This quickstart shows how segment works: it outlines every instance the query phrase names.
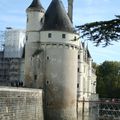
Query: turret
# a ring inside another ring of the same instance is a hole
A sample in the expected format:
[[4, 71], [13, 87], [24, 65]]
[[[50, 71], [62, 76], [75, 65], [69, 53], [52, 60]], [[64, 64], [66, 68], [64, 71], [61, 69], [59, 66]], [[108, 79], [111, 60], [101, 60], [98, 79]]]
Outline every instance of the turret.
[[43, 18], [45, 11], [41, 4], [39, 0], [33, 0], [33, 1], [30, 6], [26, 9], [27, 15], [27, 29], [28, 33], [30, 31], [37, 31], [41, 29], [44, 22], [44, 18]]
[[25, 83], [26, 87], [34, 87], [33, 81], [34, 81], [35, 76], [37, 76], [36, 73], [34, 75], [34, 70], [33, 72], [34, 66], [33, 59], [33, 55], [35, 52], [35, 51], [39, 49], [39, 45], [38, 43], [40, 40], [40, 31], [42, 27], [44, 22], [44, 18], [43, 18], [45, 11], [41, 4], [39, 0], [33, 0], [33, 1], [29, 7], [28, 7], [26, 11], [27, 13], [26, 33], [26, 39], [27, 43], [26, 41], [25, 54]]

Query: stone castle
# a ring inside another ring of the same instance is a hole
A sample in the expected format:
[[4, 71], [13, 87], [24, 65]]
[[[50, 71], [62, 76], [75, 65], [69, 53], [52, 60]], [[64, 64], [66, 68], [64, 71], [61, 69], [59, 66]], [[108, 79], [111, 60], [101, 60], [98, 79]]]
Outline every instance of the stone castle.
[[[96, 77], [95, 72], [92, 66], [92, 58], [89, 51], [88, 46], [85, 45], [85, 43], [80, 41], [80, 37], [78, 32], [74, 29], [72, 21], [72, 15], [71, 4], [69, 1], [69, 5], [70, 10], [67, 14], [65, 9], [61, 0], [52, 0], [47, 10], [43, 8], [39, 0], [33, 0], [29, 7], [28, 7], [26, 11], [27, 15], [26, 31], [7, 30], [7, 40], [5, 44], [5, 50], [0, 55], [0, 65], [2, 65], [2, 59], [4, 62], [4, 67], [8, 63], [5, 61], [9, 61], [8, 68], [3, 69], [8, 74], [6, 80], [10, 77], [10, 83], [13, 86], [19, 83], [18, 81], [22, 81], [25, 88], [5, 87], [0, 87], [0, 111], [1, 109], [0, 118], [2, 120], [26, 120], [26, 118], [30, 120], [84, 120], [94, 120], [92, 116], [92, 118], [86, 117], [85, 119], [84, 114], [88, 117], [93, 106], [90, 102], [84, 103], [86, 101], [93, 101], [98, 99], [96, 92]], [[4, 84], [4, 80], [2, 80], [1, 85]], [[5, 81], [8, 83], [9, 81]]]
[[66, 12], [61, 0], [52, 0], [47, 10], [45, 11], [41, 4], [38, 0], [34, 0], [31, 4], [27, 9], [27, 26], [26, 30], [27, 30], [26, 36], [25, 59], [25, 86], [29, 88], [36, 88], [44, 90], [44, 100], [45, 120], [77, 120], [77, 100], [88, 99], [86, 100], [92, 99], [92, 93], [96, 94], [95, 87], [96, 77], [92, 67], [92, 59], [88, 49], [81, 41], [80, 43], [80, 37], [78, 33], [74, 29], [70, 19]]

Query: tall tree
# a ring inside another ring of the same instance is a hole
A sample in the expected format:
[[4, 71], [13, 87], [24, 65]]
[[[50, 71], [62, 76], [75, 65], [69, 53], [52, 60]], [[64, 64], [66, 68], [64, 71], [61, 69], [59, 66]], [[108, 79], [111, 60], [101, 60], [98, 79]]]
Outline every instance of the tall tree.
[[120, 87], [120, 62], [106, 61], [101, 64], [102, 65], [97, 66], [96, 75], [97, 73], [97, 93], [99, 93], [100, 97], [115, 98], [120, 98], [120, 93], [119, 95]]
[[88, 23], [80, 26], [76, 26], [77, 30], [81, 30], [81, 35], [82, 33], [81, 37], [87, 37], [87, 39], [94, 42], [96, 46], [101, 45], [99, 44], [103, 44], [103, 46], [107, 46], [113, 43], [111, 42], [114, 41], [118, 41], [120, 38], [120, 16], [116, 16], [116, 18], [108, 21], [103, 21]]

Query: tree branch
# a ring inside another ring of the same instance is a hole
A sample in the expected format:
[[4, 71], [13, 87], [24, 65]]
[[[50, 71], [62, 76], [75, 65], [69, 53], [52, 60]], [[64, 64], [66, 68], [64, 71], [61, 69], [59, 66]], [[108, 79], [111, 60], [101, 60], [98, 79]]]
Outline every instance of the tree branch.
[[86, 37], [89, 40], [94, 42], [96, 46], [98, 46], [102, 43], [104, 47], [110, 45], [111, 45], [112, 41], [118, 41], [120, 38], [120, 16], [116, 16], [116, 19], [111, 20], [107, 21], [103, 21], [88, 23], [80, 26], [76, 26], [77, 30], [80, 30], [82, 35], [81, 36], [82, 38]]

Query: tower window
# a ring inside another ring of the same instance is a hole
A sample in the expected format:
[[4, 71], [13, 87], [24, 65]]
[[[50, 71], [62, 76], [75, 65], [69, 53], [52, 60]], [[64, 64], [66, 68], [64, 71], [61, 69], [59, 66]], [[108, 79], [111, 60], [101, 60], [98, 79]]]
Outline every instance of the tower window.
[[50, 59], [48, 55], [46, 59], [49, 60]]
[[44, 23], [44, 19], [42, 17], [41, 19], [41, 23]]
[[52, 36], [52, 34], [50, 33], [48, 33], [48, 38], [51, 38]]
[[80, 71], [79, 67], [78, 69], [78, 73]]
[[34, 75], [34, 80], [37, 80], [37, 75]]
[[41, 18], [41, 24], [43, 22], [43, 18]]
[[66, 38], [66, 34], [62, 34], [62, 38]]
[[80, 55], [78, 55], [78, 59], [80, 59]]
[[76, 42], [77, 39], [75, 35], [74, 39]]
[[49, 84], [49, 81], [46, 81], [47, 84]]
[[77, 83], [77, 88], [79, 88], [79, 83]]

